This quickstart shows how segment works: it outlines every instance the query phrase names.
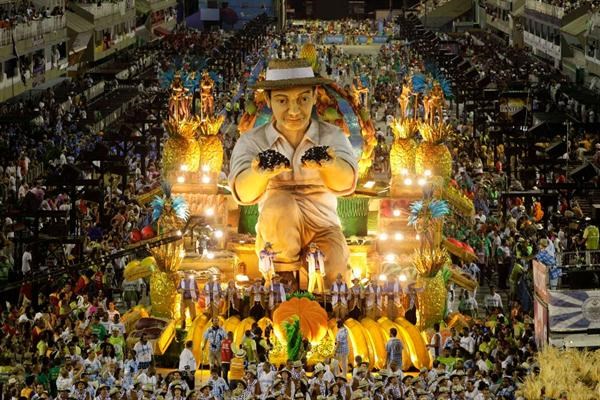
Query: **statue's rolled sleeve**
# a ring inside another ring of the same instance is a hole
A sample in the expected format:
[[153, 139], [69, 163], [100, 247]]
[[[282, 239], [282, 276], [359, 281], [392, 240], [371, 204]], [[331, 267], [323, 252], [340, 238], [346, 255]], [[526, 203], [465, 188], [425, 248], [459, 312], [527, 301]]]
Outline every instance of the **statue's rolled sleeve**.
[[346, 196], [352, 194], [355, 190], [358, 178], [358, 167], [357, 158], [347, 137], [341, 133], [338, 127], [321, 122], [321, 137], [320, 144], [333, 148], [338, 158], [344, 161], [352, 168], [353, 174], [353, 184], [346, 189], [341, 191], [330, 191], [337, 196]]

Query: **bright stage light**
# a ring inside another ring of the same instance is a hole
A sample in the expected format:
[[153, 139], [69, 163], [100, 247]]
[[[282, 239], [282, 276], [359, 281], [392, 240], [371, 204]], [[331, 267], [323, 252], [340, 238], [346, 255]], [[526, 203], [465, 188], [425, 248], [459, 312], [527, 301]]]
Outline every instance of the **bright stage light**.
[[210, 179], [211, 180], [209, 176], [207, 175], [203, 175], [201, 179], [201, 181], [203, 184], [207, 184], [210, 183]]
[[211, 217], [209, 216], [213, 216], [215, 213], [214, 208], [211, 207], [205, 210], [205, 215]]
[[405, 178], [404, 181], [404, 185], [408, 186], [412, 185], [413, 182], [411, 178]]
[[427, 182], [425, 178], [419, 178], [417, 182], [419, 186], [424, 186], [426, 183]]
[[381, 281], [385, 281], [387, 280], [387, 276], [384, 274], [380, 274], [379, 276], [379, 280]]
[[210, 260], [214, 259], [215, 258], [215, 254], [212, 252], [207, 252], [206, 255], [206, 257]]
[[247, 282], [249, 281], [249, 277], [247, 275], [243, 274], [237, 274], [235, 277], [236, 281], [241, 282]]
[[415, 240], [420, 241], [420, 239], [421, 239], [419, 234], [416, 234], [415, 236]]
[[400, 174], [404, 176], [407, 175], [408, 175], [408, 170], [406, 168], [402, 168], [400, 172]]
[[384, 241], [388, 240], [389, 237], [387, 233], [381, 233], [379, 236], [379, 240]]
[[372, 189], [375, 185], [376, 182], [374, 181], [368, 181], [362, 185], [364, 186], [363, 187], [367, 189]]
[[400, 217], [401, 213], [402, 212], [398, 209], [394, 209], [393, 212], [392, 211], [394, 217]]
[[181, 230], [177, 230], [176, 233], [177, 236], [182, 236], [182, 231]]
[[395, 232], [394, 239], [397, 241], [402, 241], [404, 238], [403, 234], [398, 232], [396, 234]]
[[215, 237], [220, 239], [221, 238], [222, 238], [224, 234], [223, 231], [219, 230], [216, 230], [214, 233], [214, 235]]
[[406, 282], [407, 280], [407, 276], [404, 274], [400, 274], [399, 277], [399, 281], [402, 282]]
[[389, 263], [391, 263], [395, 261], [396, 259], [396, 255], [390, 253], [385, 256], [385, 261]]
[[210, 167], [207, 165], [203, 165], [201, 168], [202, 172], [207, 173], [210, 171]]
[[362, 273], [361, 269], [359, 268], [354, 268], [353, 271], [353, 277], [357, 278], [361, 278], [360, 277]]
[[424, 175], [427, 177], [430, 177], [432, 175], [432, 171], [428, 169], [424, 171]]
[[185, 177], [183, 176], [178, 176], [177, 179], [177, 183], [182, 184], [185, 182]]
[[187, 172], [189, 169], [187, 165], [186, 164], [182, 164], [180, 167], [180, 171], [185, 172]]

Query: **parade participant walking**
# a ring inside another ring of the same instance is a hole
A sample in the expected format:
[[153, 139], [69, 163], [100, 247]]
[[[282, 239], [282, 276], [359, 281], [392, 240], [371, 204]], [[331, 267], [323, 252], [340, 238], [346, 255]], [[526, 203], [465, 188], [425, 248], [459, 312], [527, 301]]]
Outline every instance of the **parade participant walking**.
[[150, 342], [149, 344], [146, 334], [143, 333], [140, 338], [140, 339], [134, 346], [133, 350], [135, 351], [138, 369], [142, 370], [147, 368], [151, 365], [153, 357], [153, 346]]
[[338, 361], [344, 377], [347, 375], [348, 366], [349, 344], [348, 330], [341, 319], [337, 319], [337, 325], [338, 331], [336, 335], [335, 344], [335, 357]]
[[194, 376], [197, 364], [195, 357], [192, 351], [193, 343], [191, 340], [186, 342], [185, 347], [180, 354], [179, 359], [179, 370], [184, 376], [184, 378], [188, 384], [188, 385], [192, 390], [194, 387]]
[[209, 348], [209, 363], [212, 368], [221, 366], [221, 351], [222, 341], [227, 337], [226, 333], [219, 325], [219, 320], [216, 316], [212, 320], [212, 326], [205, 332], [204, 337], [202, 348], [203, 352], [208, 342]]
[[348, 308], [348, 288], [347, 284], [343, 281], [342, 274], [338, 273], [330, 291], [331, 295], [331, 301], [333, 316], [338, 319], [342, 319], [345, 318]]
[[400, 366], [402, 365], [402, 358], [403, 344], [400, 339], [397, 338], [397, 328], [391, 328], [389, 332], [390, 334], [390, 338], [386, 345], [386, 365], [388, 369], [392, 365], [390, 364], [395, 363]]

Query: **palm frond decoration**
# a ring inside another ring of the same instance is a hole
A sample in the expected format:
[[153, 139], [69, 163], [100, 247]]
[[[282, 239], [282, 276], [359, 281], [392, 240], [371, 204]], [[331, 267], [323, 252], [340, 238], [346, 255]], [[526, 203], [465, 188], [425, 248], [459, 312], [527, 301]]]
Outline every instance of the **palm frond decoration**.
[[425, 75], [421, 73], [416, 73], [412, 75], [413, 94], [414, 93], [422, 93], [426, 90], [427, 86], [427, 79]]
[[288, 301], [293, 298], [306, 298], [313, 301], [316, 299], [315, 297], [312, 293], [308, 292], [300, 291], [296, 291], [296, 292], [289, 294], [286, 295], [286, 298]]
[[432, 63], [426, 63], [425, 66], [426, 73], [431, 76], [431, 81], [429, 85], [429, 89], [431, 89], [436, 81], [440, 86], [443, 92], [446, 99], [451, 100], [453, 96], [452, 90], [452, 86], [451, 82], [441, 70], [438, 66]]
[[287, 341], [287, 351], [288, 359], [296, 362], [299, 358], [301, 345], [302, 343], [302, 338], [300, 330], [300, 319], [296, 316], [290, 320], [283, 323], [284, 328]]
[[413, 202], [409, 207], [410, 213], [408, 224], [410, 226], [416, 225], [420, 218], [435, 219], [440, 219], [449, 214], [450, 210], [448, 204], [445, 200], [438, 200], [435, 199], [425, 202], [421, 200]]
[[[171, 185], [166, 182], [162, 183], [163, 196], [155, 196], [151, 203], [152, 209], [152, 216], [154, 223], [166, 214], [174, 214], [175, 217], [180, 220], [185, 221], [189, 218], [189, 207], [184, 198], [180, 196], [172, 197]], [[166, 206], [170, 206], [171, 210], [165, 211]]]
[[180, 196], [177, 196], [173, 198], [173, 208], [177, 217], [182, 220], [186, 222], [189, 217], [189, 207], [187, 203], [184, 198]]

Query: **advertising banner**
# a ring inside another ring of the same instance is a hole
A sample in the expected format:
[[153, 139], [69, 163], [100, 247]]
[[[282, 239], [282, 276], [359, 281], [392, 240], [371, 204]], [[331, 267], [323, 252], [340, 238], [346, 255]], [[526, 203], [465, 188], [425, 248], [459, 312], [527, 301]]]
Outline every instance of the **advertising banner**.
[[376, 44], [382, 44], [387, 43], [388, 39], [388, 37], [386, 36], [375, 36], [373, 39], [373, 43]]
[[345, 36], [343, 35], [326, 35], [324, 39], [324, 44], [344, 44], [345, 42]]
[[550, 298], [548, 305], [548, 309], [549, 317], [548, 319], [550, 331], [557, 332], [582, 331], [600, 329], [600, 290], [549, 290]]

